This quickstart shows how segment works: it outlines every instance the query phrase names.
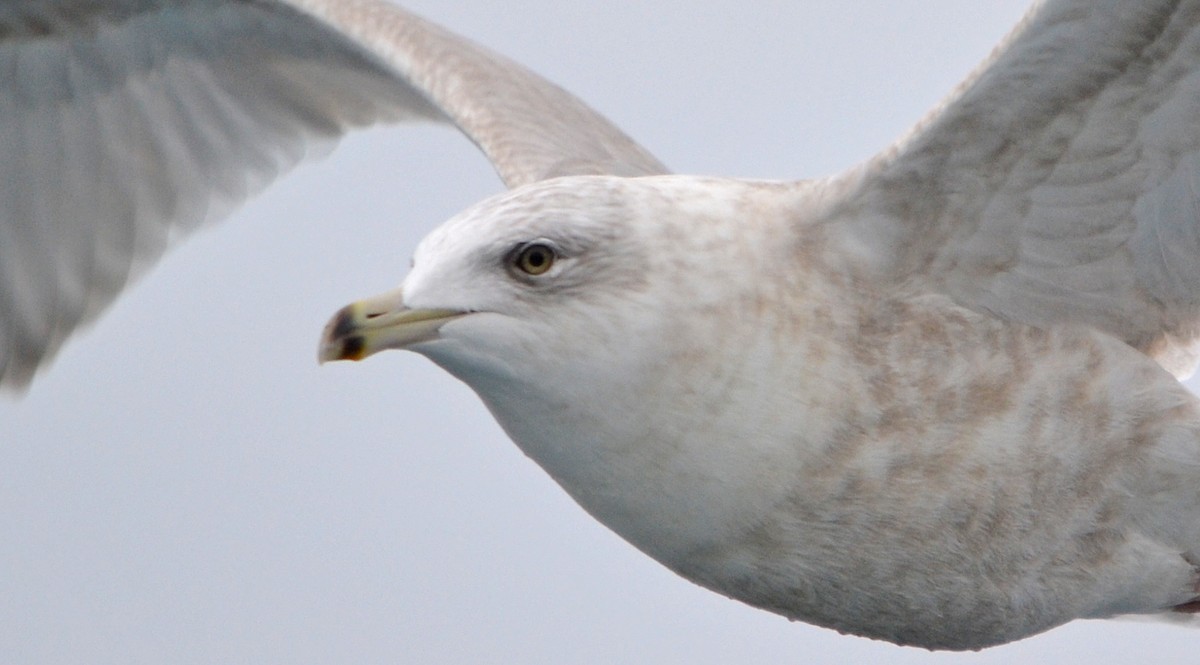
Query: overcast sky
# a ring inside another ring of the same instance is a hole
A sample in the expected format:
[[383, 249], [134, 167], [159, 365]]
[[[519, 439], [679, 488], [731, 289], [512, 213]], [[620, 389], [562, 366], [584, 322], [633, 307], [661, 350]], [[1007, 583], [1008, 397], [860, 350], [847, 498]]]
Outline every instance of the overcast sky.
[[[507, 440], [471, 392], [418, 355], [395, 353], [317, 368], [314, 349], [321, 327], [335, 308], [399, 283], [416, 242], [439, 222], [502, 186], [470, 143], [446, 128], [405, 127], [357, 133], [328, 159], [301, 168], [220, 225], [184, 244], [93, 328], [77, 338], [21, 402], [0, 402], [0, 663], [830, 663], [1060, 663], [1183, 662], [1194, 659], [1200, 633], [1176, 627], [1128, 622], [1079, 622], [1020, 643], [977, 654], [928, 654], [793, 623], [700, 589], [645, 557], [590, 518]], [[777, 178], [815, 177], [844, 169], [887, 145], [974, 67], [1023, 13], [1023, 0], [630, 2], [421, 0], [409, 6], [530, 66], [599, 108], [678, 172]]]

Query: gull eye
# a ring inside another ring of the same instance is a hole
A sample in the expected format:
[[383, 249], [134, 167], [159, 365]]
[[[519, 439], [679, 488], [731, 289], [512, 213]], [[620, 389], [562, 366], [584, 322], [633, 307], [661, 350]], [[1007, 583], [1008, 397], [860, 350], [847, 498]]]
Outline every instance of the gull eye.
[[555, 250], [545, 244], [535, 243], [523, 247], [516, 255], [514, 261], [515, 267], [526, 274], [536, 276], [547, 272], [553, 264], [556, 258]]

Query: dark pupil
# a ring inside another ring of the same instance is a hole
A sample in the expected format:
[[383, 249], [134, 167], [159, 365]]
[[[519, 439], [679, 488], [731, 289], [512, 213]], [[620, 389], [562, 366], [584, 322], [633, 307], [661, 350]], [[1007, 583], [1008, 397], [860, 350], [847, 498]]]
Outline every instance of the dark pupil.
[[539, 249], [532, 249], [527, 256], [527, 262], [530, 267], [537, 268], [542, 267], [546, 260], [545, 253]]

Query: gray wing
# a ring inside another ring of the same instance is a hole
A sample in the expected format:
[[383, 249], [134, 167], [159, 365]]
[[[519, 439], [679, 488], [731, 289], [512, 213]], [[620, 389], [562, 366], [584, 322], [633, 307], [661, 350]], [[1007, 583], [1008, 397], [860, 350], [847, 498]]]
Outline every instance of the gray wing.
[[1118, 336], [1181, 376], [1193, 371], [1200, 318], [1200, 0], [1051, 0], [1038, 4], [985, 64], [907, 137], [865, 166], [834, 181], [841, 193], [829, 219], [849, 220], [831, 224], [875, 278], [912, 289], [943, 291], [963, 304], [1007, 318], [1041, 326], [1076, 324], [1092, 326]]
[[25, 0], [0, 4], [0, 319], [0, 388], [23, 388], [77, 327], [95, 317], [176, 239], [206, 221], [217, 219], [308, 155], [321, 152], [348, 129], [377, 123], [420, 119], [454, 123], [488, 154], [502, 179], [511, 186], [558, 175], [596, 173], [635, 175], [666, 172], [661, 164], [573, 96], [506, 60], [378, 0]]

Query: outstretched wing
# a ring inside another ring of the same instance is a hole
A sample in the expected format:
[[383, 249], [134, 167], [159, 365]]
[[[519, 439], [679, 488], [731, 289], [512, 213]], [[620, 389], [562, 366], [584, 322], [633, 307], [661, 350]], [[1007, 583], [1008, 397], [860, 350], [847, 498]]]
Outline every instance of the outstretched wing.
[[1200, 335], [1200, 0], [1050, 0], [1036, 6], [990, 59], [906, 138], [868, 164], [834, 182], [844, 191], [829, 218], [850, 220], [832, 224], [878, 278], [910, 289], [943, 291], [965, 305], [1034, 325], [1081, 324], [1099, 328], [1146, 352], [1182, 377], [1195, 367], [1192, 348]]
[[379, 0], [24, 0], [0, 5], [0, 313], [0, 387], [21, 388], [77, 327], [95, 317], [178, 237], [207, 220], [217, 218], [313, 152], [320, 151], [349, 129], [381, 122], [421, 119], [454, 123], [482, 148], [510, 187], [557, 175], [595, 173], [634, 175], [666, 172], [662, 165], [576, 98], [515, 64]]

